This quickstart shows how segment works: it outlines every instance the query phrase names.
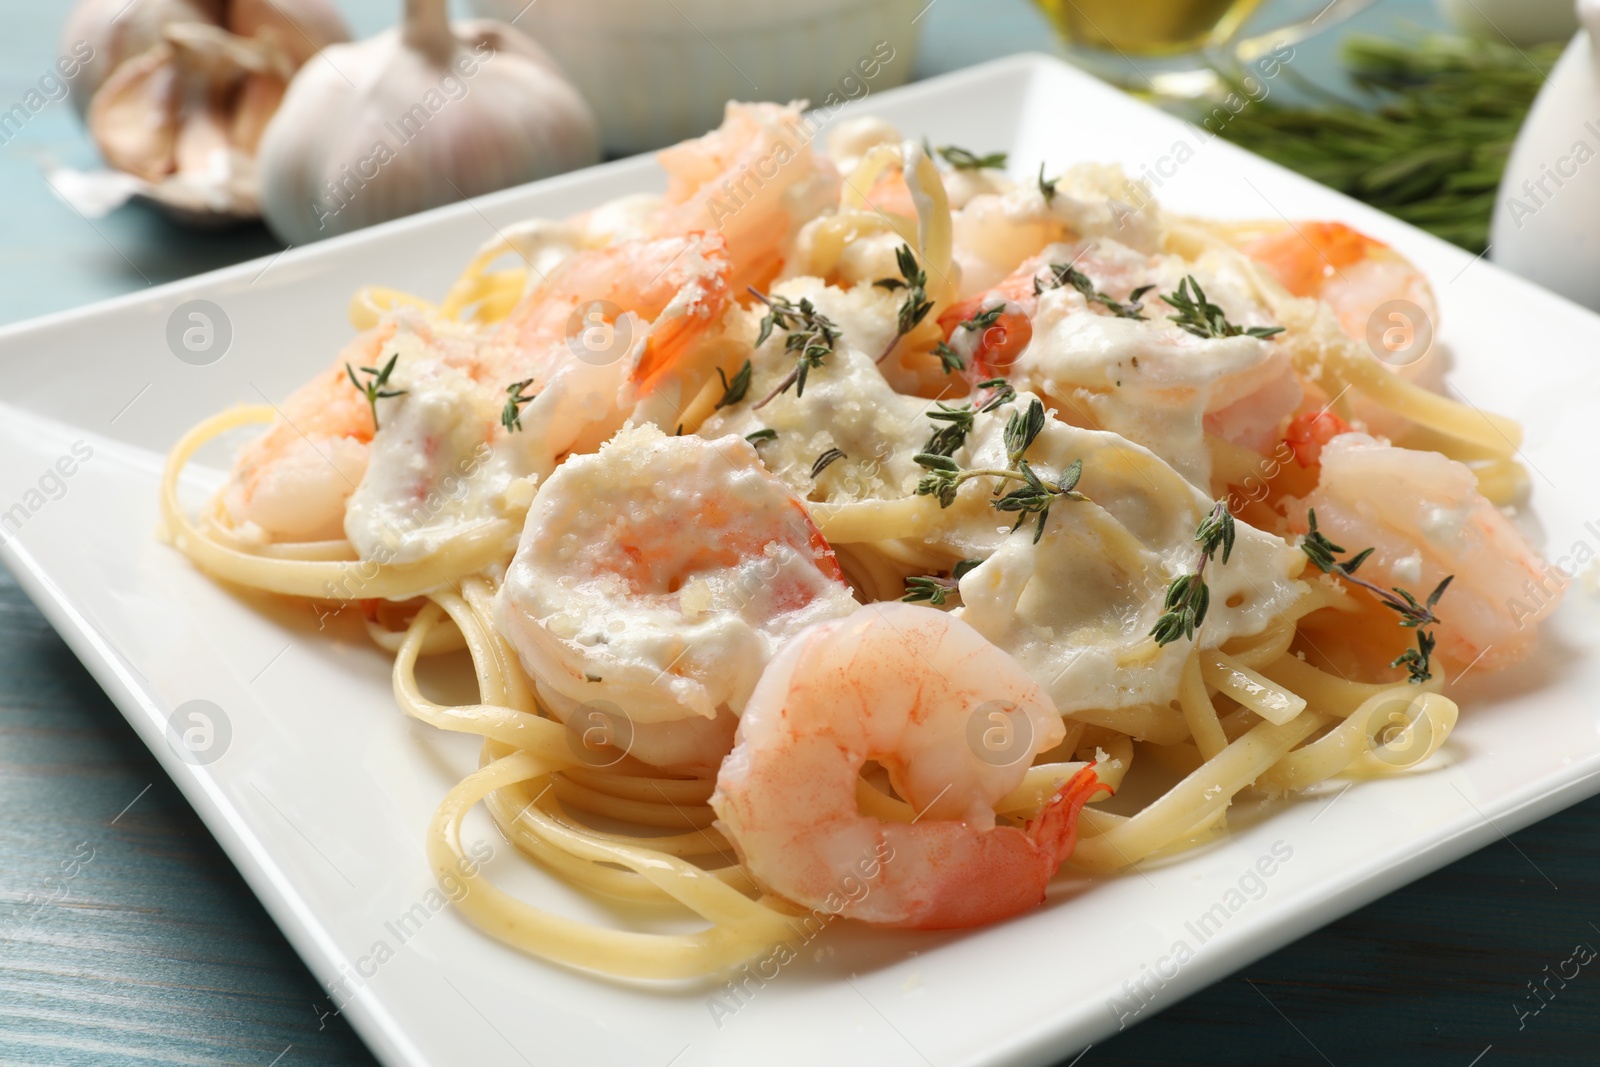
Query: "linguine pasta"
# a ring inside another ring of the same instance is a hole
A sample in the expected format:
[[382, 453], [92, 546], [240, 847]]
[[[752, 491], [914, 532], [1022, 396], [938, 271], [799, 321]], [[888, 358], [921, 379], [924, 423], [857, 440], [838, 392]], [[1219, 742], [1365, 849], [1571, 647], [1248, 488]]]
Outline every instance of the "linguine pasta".
[[[1511, 662], [1535, 638], [1509, 599], [1548, 570], [1499, 512], [1522, 488], [1517, 425], [1443, 396], [1436, 351], [1383, 360], [1354, 325], [1401, 296], [1426, 315], [1427, 281], [1391, 249], [1336, 224], [1219, 224], [1122, 203], [1118, 174], [1088, 166], [1018, 184], [983, 166], [946, 166], [876, 119], [842, 125], [824, 153], [797, 109], [733, 104], [721, 130], [663, 153], [670, 191], [516, 228], [483, 250], [439, 302], [374, 286], [354, 294], [349, 315], [360, 334], [333, 367], [279, 407], [237, 407], [201, 422], [170, 453], [161, 504], [171, 542], [213, 578], [317, 604], [361, 603], [371, 640], [391, 656], [399, 710], [433, 727], [482, 737], [481, 766], [444, 796], [425, 838], [435, 875], [465, 880], [456, 907], [488, 933], [550, 962], [622, 978], [672, 980], [716, 973], [810, 937], [834, 917], [925, 927], [977, 925], [1037, 902], [1057, 866], [1106, 875], [1221, 833], [1236, 798], [1302, 791], [1336, 775], [1398, 773], [1433, 757], [1458, 718], [1442, 665]], [[527, 861], [599, 898], [668, 906], [700, 921], [693, 933], [664, 933], [582, 922], [506, 893], [466, 855], [461, 820], [480, 802]], [[182, 469], [207, 440], [245, 425], [266, 424], [214, 501], [193, 516], [177, 500]], [[417, 681], [424, 659], [465, 648], [477, 679], [476, 704], [438, 704]], [[1172, 784], [1138, 811], [1107, 804], [1131, 773]]]

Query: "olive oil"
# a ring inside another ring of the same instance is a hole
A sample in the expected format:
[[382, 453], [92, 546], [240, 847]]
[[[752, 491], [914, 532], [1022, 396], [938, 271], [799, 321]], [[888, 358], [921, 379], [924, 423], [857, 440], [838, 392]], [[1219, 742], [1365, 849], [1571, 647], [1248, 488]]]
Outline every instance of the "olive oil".
[[1036, 0], [1070, 45], [1121, 52], [1128, 56], [1161, 56], [1185, 53], [1227, 40], [1259, 5], [1262, 0]]

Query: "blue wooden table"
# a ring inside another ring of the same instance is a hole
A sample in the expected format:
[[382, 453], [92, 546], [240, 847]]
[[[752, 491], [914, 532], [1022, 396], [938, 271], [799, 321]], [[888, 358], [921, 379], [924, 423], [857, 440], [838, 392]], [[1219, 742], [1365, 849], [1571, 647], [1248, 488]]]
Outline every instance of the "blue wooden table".
[[[373, 1063], [178, 792], [98, 687], [6, 574], [0, 570], [0, 1064], [246, 1064], [274, 1067]], [[1355, 913], [1082, 1054], [1080, 1065], [1433, 1064], [1479, 1067], [1600, 1063], [1600, 969], [1587, 968], [1568, 981], [1550, 978], [1581, 942], [1600, 946], [1599, 798], [1545, 821]], [[52, 197], [38, 174], [41, 156], [89, 167], [95, 156], [65, 102], [48, 105], [0, 149], [0, 323], [60, 310], [277, 250], [259, 226], [209, 236], [187, 233], [140, 209], [128, 209], [92, 224]], [[936, 0], [926, 15], [921, 74], [935, 73], [1022, 49], [1050, 49], [1048, 28], [1021, 0]], [[6, 0], [7, 29], [0, 37], [0, 111], [21, 97], [51, 64], [66, 4]], [[1368, 28], [1432, 20], [1424, 0], [1389, 0], [1361, 18]], [[375, 32], [400, 8], [398, 0], [348, 0], [343, 5], [357, 33]], [[1096, 966], [1065, 952], [1062, 966]]]

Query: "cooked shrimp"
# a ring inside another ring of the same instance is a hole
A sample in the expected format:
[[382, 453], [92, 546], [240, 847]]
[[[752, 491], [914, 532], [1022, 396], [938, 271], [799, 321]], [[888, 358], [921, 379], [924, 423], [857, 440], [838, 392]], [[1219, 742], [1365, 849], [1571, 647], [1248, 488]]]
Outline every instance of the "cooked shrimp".
[[333, 366], [293, 393], [279, 408], [280, 419], [267, 433], [241, 450], [220, 500], [236, 534], [265, 542], [298, 542], [342, 538], [346, 503], [367, 472], [370, 446], [375, 430], [373, 412], [364, 395], [352, 386], [346, 367], [382, 367], [392, 353], [407, 352], [407, 361], [423, 358], [469, 367], [474, 359], [474, 344], [463, 335], [409, 312], [393, 315], [350, 342]]
[[[1389, 371], [1420, 386], [1437, 390], [1442, 382], [1445, 361], [1433, 342], [1438, 322], [1437, 303], [1427, 278], [1416, 266], [1387, 245], [1338, 222], [1303, 222], [1290, 225], [1269, 224], [1263, 236], [1261, 227], [1246, 225], [1234, 228], [1235, 243], [1254, 260], [1265, 265], [1283, 286], [1296, 296], [1311, 297], [1327, 305], [1343, 334], [1369, 348]], [[1373, 432], [1396, 439], [1412, 428], [1408, 421], [1358, 392], [1346, 411]]]
[[571, 255], [515, 308], [497, 332], [513, 357], [504, 372], [533, 378], [532, 391], [540, 392], [550, 377], [576, 359], [592, 365], [622, 364], [635, 390], [648, 391], [718, 319], [728, 304], [730, 264], [724, 240], [717, 235], [700, 233], [649, 240], [633, 240]]
[[[1034, 755], [1058, 745], [1065, 732], [1048, 696], [1006, 655], [961, 621], [934, 609], [890, 602], [863, 607], [851, 616], [813, 626], [790, 642], [767, 667], [740, 720], [735, 748], [723, 763], [711, 801], [721, 827], [754, 877], [767, 888], [802, 905], [877, 924], [928, 929], [970, 927], [1004, 919], [1041, 904], [1049, 881], [1076, 844], [1078, 811], [1102, 785], [1087, 767], [1059, 789], [1027, 829], [996, 824], [995, 803], [1020, 784]], [[859, 812], [855, 784], [868, 759], [884, 766], [896, 791], [920, 814], [912, 823], [886, 822]], [[984, 729], [1001, 715], [1015, 738], [1015, 751], [989, 751], [968, 741], [975, 715]]]
[[1349, 433], [1334, 438], [1320, 450], [1321, 477], [1316, 489], [1304, 500], [1288, 502], [1291, 525], [1299, 532], [1307, 530], [1307, 508], [1315, 510], [1318, 527], [1329, 539], [1355, 553], [1370, 546], [1375, 549], [1358, 573], [1381, 587], [1401, 587], [1422, 598], [1449, 574], [1455, 577], [1436, 609], [1442, 620], [1438, 628], [1439, 653], [1462, 666], [1476, 662], [1480, 669], [1500, 667], [1523, 658], [1536, 640], [1536, 624], [1556, 609], [1565, 581], [1558, 569], [1550, 568], [1497, 508], [1479, 493], [1471, 469], [1438, 453], [1397, 448], [1363, 434]]
[[[910, 495], [924, 470], [912, 459], [928, 437], [927, 401], [895, 392], [875, 361], [893, 335], [896, 297], [868, 284], [846, 290], [822, 284], [812, 277], [778, 282], [772, 293], [797, 303], [807, 299], [839, 329], [839, 338], [823, 366], [810, 371], [803, 394], [791, 388], [756, 407], [794, 367], [794, 354], [785, 348], [786, 340], [778, 330], [751, 354], [753, 381], [743, 400], [718, 409], [700, 428], [701, 436], [744, 435], [766, 428], [776, 432], [776, 438], [759, 446], [764, 465], [798, 494], [817, 503], [849, 497], [893, 498]], [[814, 476], [812, 472], [818, 458], [832, 448], [844, 453]], [[757, 315], [749, 312], [743, 330], [753, 337]], [[967, 384], [957, 377], [950, 393], [964, 392]]]
[[[634, 241], [568, 254], [477, 348], [469, 373], [424, 362], [400, 361], [395, 381], [407, 394], [392, 403], [392, 415], [375, 441], [367, 476], [352, 497], [345, 527], [363, 557], [387, 543], [401, 561], [428, 552], [475, 523], [518, 516], [505, 494], [517, 479], [547, 476], [565, 454], [595, 450], [629, 418], [672, 420], [709, 369], [690, 366], [697, 343], [718, 324], [727, 303], [727, 263], [721, 239], [712, 234]], [[457, 488], [423, 524], [407, 518], [434, 486], [450, 478]], [[501, 423], [509, 386], [528, 400], [510, 431]]]
[[838, 175], [830, 160], [810, 148], [816, 130], [797, 105], [728, 103], [723, 124], [706, 135], [662, 150], [656, 157], [670, 179], [666, 195], [648, 225], [651, 233], [662, 236], [703, 231], [719, 232], [725, 240], [733, 268], [729, 283], [735, 293], [743, 293], [747, 285], [763, 289], [779, 272], [790, 245], [804, 223], [837, 203]]
[[[1171, 324], [1163, 297], [1192, 275], [1239, 325], [1266, 325], [1268, 311], [1255, 299], [1238, 254], [1221, 248], [1191, 261], [1172, 255], [1148, 255], [1106, 238], [1088, 243], [1051, 245], [992, 291], [958, 304], [940, 317], [952, 348], [968, 357], [975, 375], [1002, 374], [1058, 403], [1062, 416], [1082, 425], [1110, 430], [1150, 448], [1199, 486], [1208, 487], [1210, 472], [1206, 433], [1263, 453], [1270, 451], [1303, 396], [1289, 357], [1270, 342], [1245, 336], [1199, 338]], [[1081, 274], [1094, 291], [1122, 307], [1120, 312], [1104, 299], [1091, 299], [1062, 278], [1068, 268]], [[998, 317], [988, 326], [967, 325], [998, 308]], [[1142, 290], [1142, 309], [1131, 308], [1134, 292]]]
[[1405, 298], [1418, 306], [1432, 321], [1437, 319], [1437, 306], [1429, 281], [1411, 262], [1388, 246], [1340, 222], [1301, 222], [1244, 244], [1245, 254], [1268, 267], [1282, 285], [1296, 296], [1317, 298], [1332, 307], [1344, 332], [1353, 339], [1364, 340], [1373, 315], [1382, 303]]
[[535, 680], [573, 702], [613, 700], [635, 724], [646, 725], [742, 709], [764, 665], [783, 642], [810, 623], [847, 613], [856, 606], [832, 553], [796, 496], [764, 469], [751, 444], [739, 438], [667, 437], [651, 425], [624, 430], [593, 455], [571, 457], [542, 485], [529, 511], [523, 537], [498, 599], [499, 624]]
[[[1108, 239], [1148, 254], [1160, 248], [1160, 214], [1152, 199], [1135, 197], [1120, 168], [1082, 164], [1057, 175], [1049, 198], [1036, 180], [1005, 188], [955, 187], [947, 180], [953, 212], [954, 257], [960, 271], [960, 296], [974, 297], [997, 285], [1053, 242]], [[1136, 209], [1127, 202], [1131, 200], [1141, 205]]]

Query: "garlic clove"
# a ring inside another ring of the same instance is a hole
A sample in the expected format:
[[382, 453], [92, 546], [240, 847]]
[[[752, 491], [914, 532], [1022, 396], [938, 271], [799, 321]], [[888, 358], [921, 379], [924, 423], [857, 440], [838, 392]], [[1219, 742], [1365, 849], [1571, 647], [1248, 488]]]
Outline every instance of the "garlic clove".
[[244, 37], [274, 40], [287, 54], [296, 69], [327, 45], [350, 41], [351, 34], [336, 7], [324, 0], [232, 0], [228, 5], [225, 25], [232, 33]]
[[231, 87], [219, 79], [186, 86], [183, 116], [174, 144], [174, 168], [177, 173], [202, 178], [207, 177], [225, 181], [229, 173], [230, 127], [227, 111], [227, 101]]
[[92, 98], [123, 62], [144, 53], [161, 41], [162, 26], [175, 22], [197, 22], [221, 25], [224, 0], [82, 0], [70, 13], [61, 37], [60, 54], [81, 57], [87, 52], [69, 86], [70, 96], [80, 115], [87, 116]]
[[171, 46], [162, 41], [141, 54], [121, 63], [95, 95], [88, 114], [90, 133], [110, 166], [150, 181], [157, 181], [173, 171], [175, 164], [175, 147], [181, 115], [182, 89]]
[[232, 144], [253, 157], [258, 150], [260, 139], [269, 121], [280, 105], [287, 88], [287, 80], [272, 74], [250, 74], [245, 77], [239, 90], [231, 123], [229, 139]]
[[263, 214], [271, 229], [286, 242], [299, 244], [593, 163], [598, 159], [598, 134], [592, 112], [541, 47], [511, 26], [490, 20], [445, 22], [445, 0], [408, 0], [404, 26], [355, 44], [329, 46], [325, 63], [308, 63], [297, 72], [258, 146]]

